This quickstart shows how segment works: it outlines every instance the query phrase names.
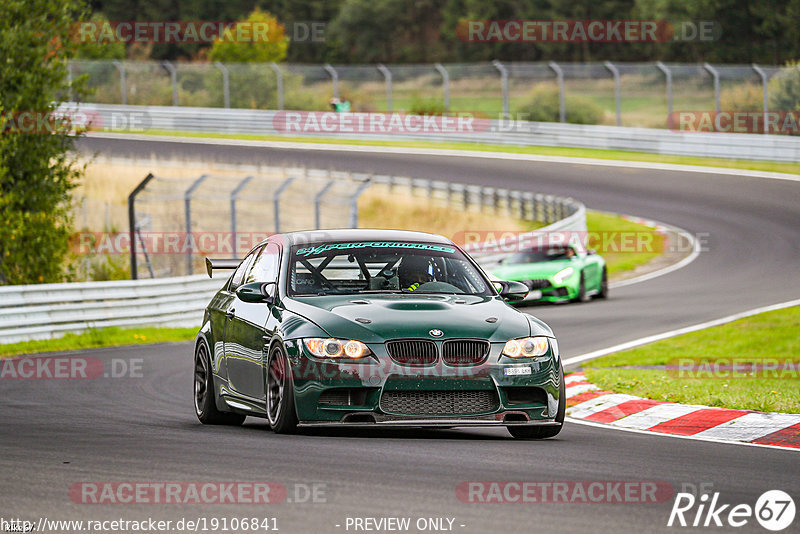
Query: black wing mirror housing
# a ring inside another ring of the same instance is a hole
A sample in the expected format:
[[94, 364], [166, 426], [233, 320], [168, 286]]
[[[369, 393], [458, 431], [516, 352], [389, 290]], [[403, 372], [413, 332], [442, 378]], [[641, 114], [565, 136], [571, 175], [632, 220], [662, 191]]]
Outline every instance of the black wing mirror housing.
[[250, 303], [263, 303], [272, 304], [274, 301], [274, 295], [276, 287], [276, 282], [253, 282], [240, 286], [235, 292], [238, 299]]
[[515, 301], [524, 299], [530, 289], [523, 283], [516, 281], [497, 281], [493, 283], [501, 286], [499, 293], [503, 299]]

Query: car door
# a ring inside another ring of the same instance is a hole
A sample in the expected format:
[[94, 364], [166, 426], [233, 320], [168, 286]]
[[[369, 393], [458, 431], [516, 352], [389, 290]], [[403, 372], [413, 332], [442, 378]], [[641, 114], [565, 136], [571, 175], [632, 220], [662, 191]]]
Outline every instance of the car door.
[[228, 380], [225, 344], [226, 330], [229, 322], [231, 311], [235, 306], [235, 290], [241, 284], [248, 269], [254, 258], [254, 254], [248, 254], [236, 269], [223, 288], [217, 293], [209, 306], [211, 328], [213, 332], [214, 343], [213, 354], [213, 372], [227, 382]]
[[595, 289], [598, 286], [599, 280], [601, 274], [598, 268], [597, 262], [593, 261], [592, 257], [585, 252], [576, 253], [576, 255], [572, 257], [581, 267], [584, 276], [585, 286], [587, 290]]
[[[268, 318], [271, 314], [271, 305], [264, 303], [248, 303], [237, 298], [228, 313], [229, 319], [226, 329], [225, 349], [229, 384], [232, 390], [238, 394], [254, 400], [265, 401], [265, 370], [266, 359], [264, 335], [270, 336], [275, 327], [273, 322], [270, 332], [267, 328]], [[256, 252], [255, 257], [244, 276], [242, 284], [257, 282], [276, 282], [279, 262], [279, 247], [273, 243], [269, 243]]]

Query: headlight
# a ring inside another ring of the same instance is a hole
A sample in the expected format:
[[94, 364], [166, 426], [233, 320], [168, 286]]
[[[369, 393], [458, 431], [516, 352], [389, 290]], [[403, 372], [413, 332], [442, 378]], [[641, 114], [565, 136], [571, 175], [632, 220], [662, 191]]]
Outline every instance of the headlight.
[[526, 337], [528, 338], [513, 339], [508, 341], [505, 345], [502, 354], [514, 358], [525, 358], [541, 356], [547, 353], [549, 346], [549, 342], [547, 337]]
[[304, 343], [307, 349], [312, 355], [323, 358], [342, 358], [355, 359], [364, 357], [372, 353], [364, 343], [354, 340], [346, 340], [330, 338], [326, 339], [320, 338], [310, 338], [304, 339]]
[[574, 271], [573, 267], [567, 267], [554, 275], [553, 278], [556, 283], [560, 284], [573, 275]]

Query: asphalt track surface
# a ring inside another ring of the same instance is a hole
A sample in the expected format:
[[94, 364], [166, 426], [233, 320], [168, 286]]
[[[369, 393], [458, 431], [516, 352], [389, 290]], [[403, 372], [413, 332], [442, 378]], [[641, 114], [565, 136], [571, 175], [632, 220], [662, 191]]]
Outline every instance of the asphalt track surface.
[[[61, 519], [241, 517], [277, 517], [281, 532], [346, 532], [346, 517], [412, 517], [453, 517], [455, 532], [536, 532], [560, 528], [575, 532], [666, 532], [673, 499], [653, 504], [472, 504], [457, 499], [456, 486], [463, 481], [666, 481], [678, 492], [685, 485], [711, 484], [723, 503], [754, 505], [759, 495], [770, 489], [784, 489], [800, 504], [800, 482], [797, 452], [687, 440], [569, 424], [556, 439], [539, 442], [513, 441], [503, 429], [426, 431], [418, 430], [316, 430], [293, 436], [272, 435], [264, 421], [249, 419], [242, 428], [200, 426], [192, 410], [192, 357], [190, 343], [95, 350], [83, 354], [105, 360], [142, 358], [142, 377], [87, 380], [0, 380], [2, 402], [0, 460], [2, 516]], [[691, 264], [670, 274], [614, 290], [609, 300], [579, 305], [530, 307], [530, 311], [552, 325], [565, 357], [762, 306], [800, 297], [800, 215], [797, 182], [708, 174], [474, 158], [212, 146], [86, 138], [80, 149], [115, 156], [208, 159], [229, 163], [301, 164], [314, 167], [416, 176], [574, 196], [591, 208], [648, 217], [708, 236], [706, 250]], [[71, 502], [68, 487], [80, 481], [236, 481], [277, 481], [287, 486], [291, 499], [296, 484], [324, 484], [326, 502], [255, 505], [85, 505]], [[764, 531], [752, 517], [742, 531]]]

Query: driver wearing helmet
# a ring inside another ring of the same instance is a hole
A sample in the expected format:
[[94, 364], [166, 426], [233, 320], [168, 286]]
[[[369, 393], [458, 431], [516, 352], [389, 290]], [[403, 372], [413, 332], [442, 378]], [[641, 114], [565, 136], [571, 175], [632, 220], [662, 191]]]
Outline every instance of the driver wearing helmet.
[[430, 265], [428, 258], [422, 256], [410, 255], [403, 258], [398, 270], [398, 275], [401, 288], [411, 291], [415, 290], [422, 284], [433, 281], [433, 277], [428, 272]]

